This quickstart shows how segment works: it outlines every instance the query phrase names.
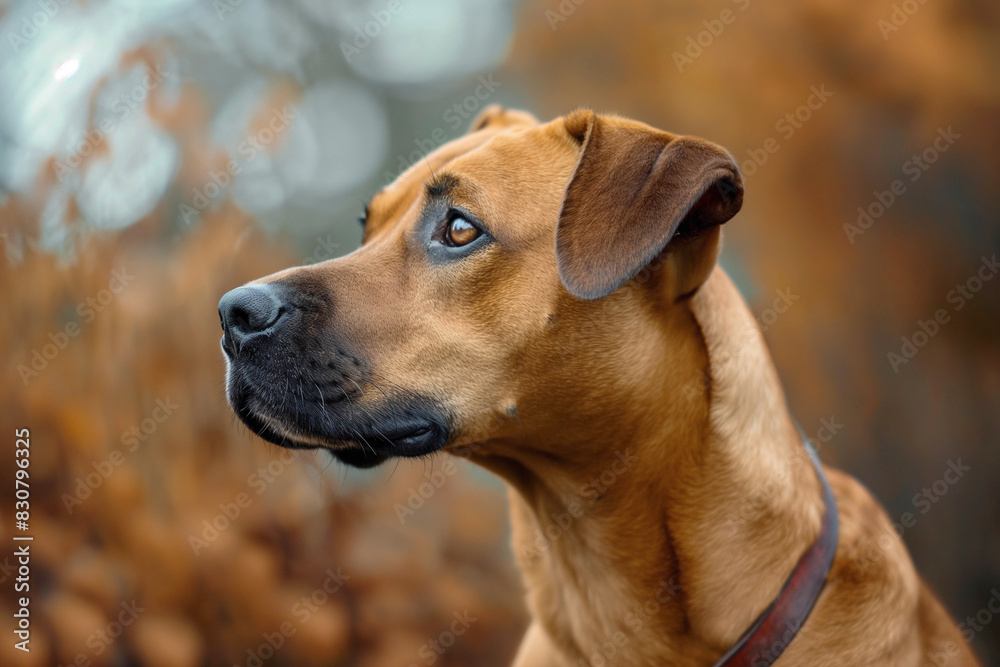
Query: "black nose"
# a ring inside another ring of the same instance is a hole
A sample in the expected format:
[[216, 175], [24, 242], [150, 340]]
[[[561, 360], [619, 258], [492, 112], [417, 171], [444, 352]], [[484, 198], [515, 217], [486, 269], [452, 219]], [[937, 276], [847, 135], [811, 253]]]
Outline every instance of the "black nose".
[[236, 288], [225, 294], [219, 302], [219, 313], [224, 333], [223, 345], [231, 352], [235, 352], [249, 339], [256, 335], [271, 331], [286, 311], [272, 286], [264, 284]]

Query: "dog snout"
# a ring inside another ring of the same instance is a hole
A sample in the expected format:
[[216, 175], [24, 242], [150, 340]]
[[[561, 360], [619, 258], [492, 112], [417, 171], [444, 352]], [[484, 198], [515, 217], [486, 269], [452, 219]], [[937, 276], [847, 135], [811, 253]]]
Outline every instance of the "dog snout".
[[276, 327], [286, 311], [285, 305], [271, 286], [265, 284], [239, 287], [226, 293], [219, 302], [219, 313], [224, 335], [223, 345], [231, 354], [253, 337], [272, 332]]

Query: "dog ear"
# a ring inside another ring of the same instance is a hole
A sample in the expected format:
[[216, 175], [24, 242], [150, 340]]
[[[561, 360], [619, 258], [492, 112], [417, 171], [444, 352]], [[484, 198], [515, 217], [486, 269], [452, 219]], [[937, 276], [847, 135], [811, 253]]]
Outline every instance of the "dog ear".
[[582, 300], [605, 297], [630, 280], [673, 240], [692, 237], [730, 220], [741, 208], [743, 195], [742, 177], [732, 155], [717, 145], [695, 137], [672, 135], [629, 120], [600, 116], [588, 110], [575, 111], [564, 119], [566, 131], [581, 144], [580, 157], [565, 192], [556, 231], [556, 254], [560, 278], [568, 291]]
[[496, 129], [504, 129], [518, 125], [534, 126], [538, 124], [537, 118], [526, 111], [506, 109], [499, 104], [491, 104], [482, 109], [474, 118], [470, 124], [468, 133], [473, 133], [487, 128]]

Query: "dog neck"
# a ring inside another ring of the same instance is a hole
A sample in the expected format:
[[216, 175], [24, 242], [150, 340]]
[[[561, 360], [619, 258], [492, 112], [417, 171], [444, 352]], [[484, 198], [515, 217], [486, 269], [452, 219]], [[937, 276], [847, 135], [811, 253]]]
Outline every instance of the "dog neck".
[[[612, 647], [635, 662], [670, 659], [671, 664], [709, 664], [726, 651], [775, 597], [800, 556], [818, 535], [824, 508], [819, 484], [787, 410], [780, 383], [758, 327], [735, 287], [719, 268], [682, 308], [674, 308], [664, 342], [651, 332], [655, 346], [669, 345], [670, 357], [648, 365], [652, 370], [615, 387], [616, 399], [604, 401], [604, 411], [590, 408], [561, 416], [559, 422], [529, 436], [546, 440], [535, 447], [523, 442], [498, 443], [477, 453], [472, 459], [503, 477], [510, 487], [515, 554], [524, 573], [533, 610], [557, 645], [579, 661]], [[546, 421], [525, 413], [526, 425]]]

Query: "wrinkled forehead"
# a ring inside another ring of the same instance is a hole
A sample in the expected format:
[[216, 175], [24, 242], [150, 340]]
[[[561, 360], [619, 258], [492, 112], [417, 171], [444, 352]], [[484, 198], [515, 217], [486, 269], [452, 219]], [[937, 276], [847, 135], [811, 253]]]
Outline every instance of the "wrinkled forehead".
[[409, 168], [392, 183], [374, 195], [368, 206], [368, 222], [365, 233], [366, 242], [415, 217], [428, 193], [445, 194], [453, 203], [488, 219], [504, 219], [514, 212], [525, 214], [543, 207], [558, 209], [565, 186], [578, 157], [579, 145], [566, 133], [561, 118], [546, 124], [509, 126], [495, 129], [489, 127], [454, 140], [440, 147]]

